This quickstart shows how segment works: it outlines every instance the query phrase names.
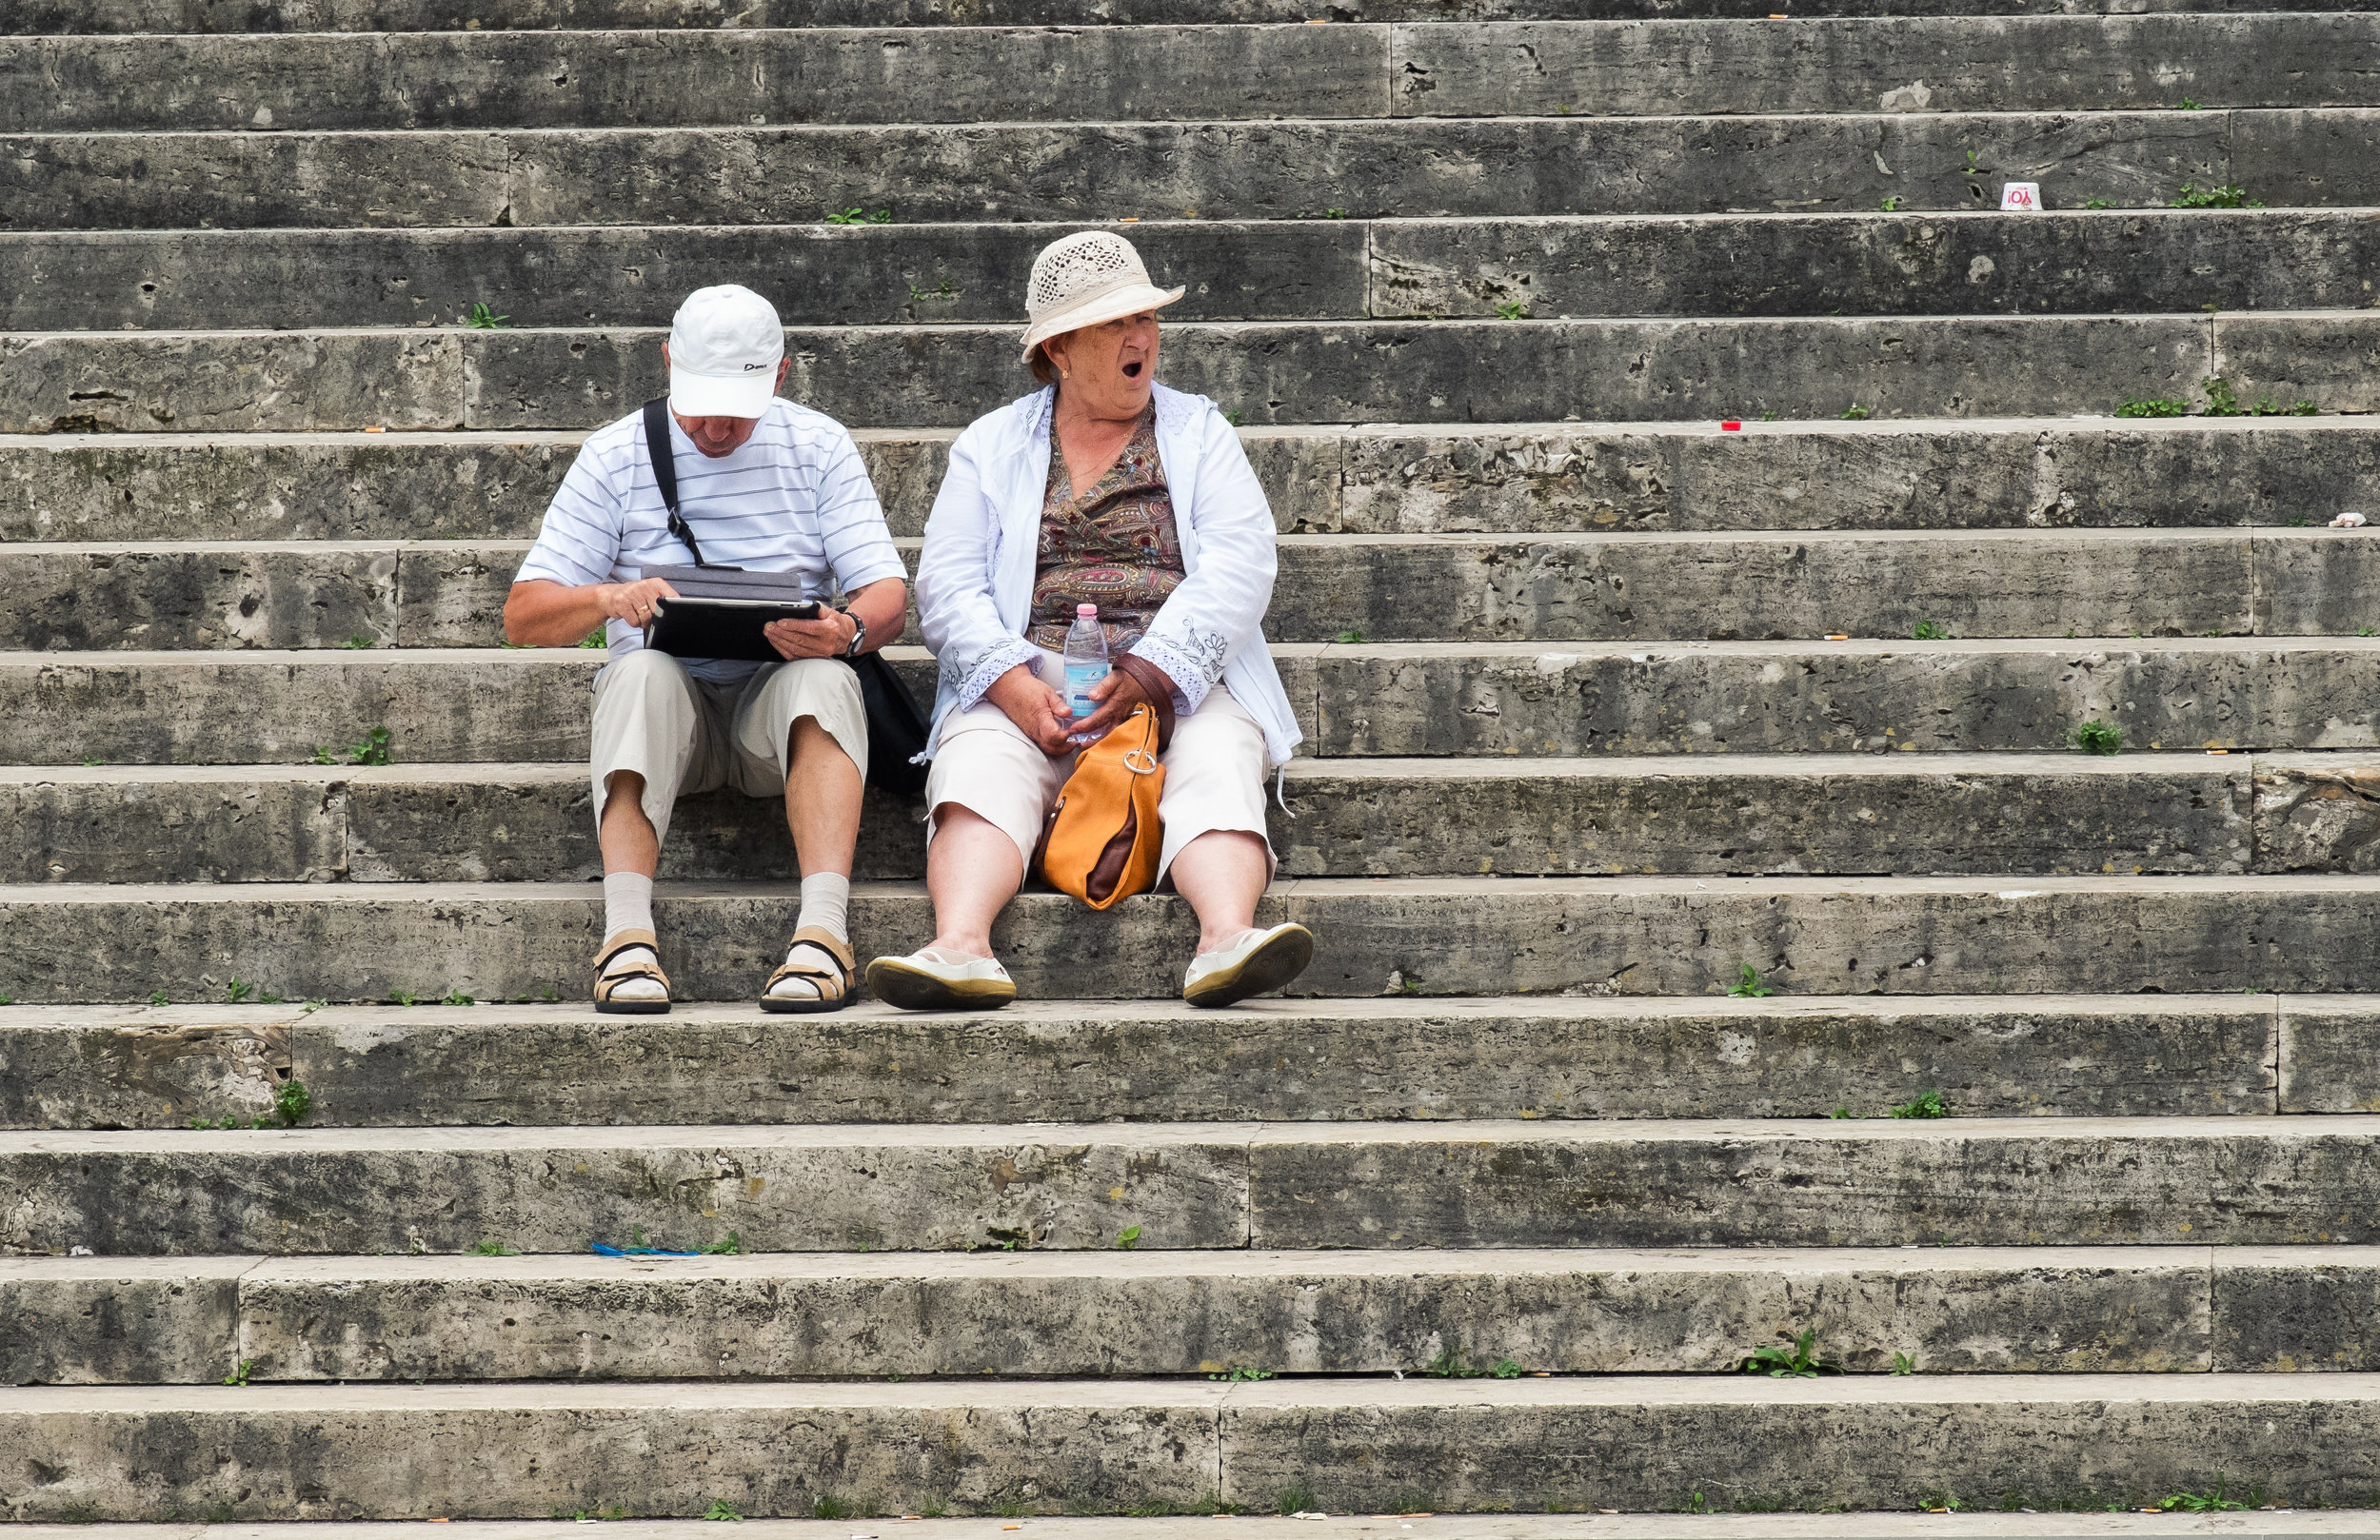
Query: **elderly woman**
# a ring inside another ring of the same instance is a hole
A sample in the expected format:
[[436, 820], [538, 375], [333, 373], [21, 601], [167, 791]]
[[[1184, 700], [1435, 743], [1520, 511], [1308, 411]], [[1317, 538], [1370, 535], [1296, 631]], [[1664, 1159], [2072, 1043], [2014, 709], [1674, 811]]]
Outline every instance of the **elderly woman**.
[[[992, 953], [990, 926], [1021, 883], [1076, 751], [1146, 702], [1177, 722], [1163, 763], [1160, 877], [1191, 903], [1201, 928], [1182, 993], [1193, 1005], [1221, 1006], [1288, 983], [1310, 962], [1314, 938], [1301, 925], [1255, 926], [1255, 909], [1274, 869], [1263, 812], [1267, 770], [1287, 760], [1300, 736], [1260, 631], [1276, 571], [1274, 519], [1234, 430], [1210, 401], [1157, 385], [1158, 309], [1184, 292], [1154, 288], [1133, 246], [1111, 232], [1083, 232], [1056, 241], [1037, 257], [1028, 285], [1024, 359], [1044, 387], [976, 421], [958, 439], [927, 527], [915, 587], [923, 636], [941, 662], [928, 787], [928, 883], [938, 924], [932, 944], [906, 957], [876, 958], [866, 976], [878, 998], [911, 1009], [993, 1007], [1015, 998], [1015, 985]], [[1061, 694], [1061, 649], [1079, 604], [1096, 604], [1113, 665], [1091, 716], [1074, 720]]]

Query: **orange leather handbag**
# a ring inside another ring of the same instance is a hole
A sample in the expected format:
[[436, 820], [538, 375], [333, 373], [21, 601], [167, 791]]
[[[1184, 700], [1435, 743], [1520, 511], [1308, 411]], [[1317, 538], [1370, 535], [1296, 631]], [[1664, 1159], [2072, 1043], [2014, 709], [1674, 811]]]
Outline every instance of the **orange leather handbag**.
[[1081, 751], [1049, 818], [1036, 858], [1036, 865], [1048, 884], [1080, 899], [1094, 910], [1104, 910], [1125, 898], [1154, 887], [1163, 838], [1159, 807], [1165, 773], [1160, 759], [1163, 744], [1160, 717], [1144, 702], [1115, 729]]

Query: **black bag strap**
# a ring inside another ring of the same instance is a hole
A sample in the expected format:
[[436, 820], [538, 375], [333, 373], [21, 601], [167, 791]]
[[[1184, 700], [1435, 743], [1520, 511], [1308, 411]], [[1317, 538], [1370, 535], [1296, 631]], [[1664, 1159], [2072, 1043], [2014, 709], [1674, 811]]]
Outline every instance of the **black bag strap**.
[[[669, 432], [669, 410], [666, 396], [647, 402], [644, 408], [644, 425], [648, 453], [659, 490], [667, 510], [667, 526], [671, 534], [688, 547], [699, 569], [713, 566], [706, 562], [688, 523], [680, 511], [674, 463], [674, 448]], [[718, 570], [743, 570], [735, 567], [722, 567]]]

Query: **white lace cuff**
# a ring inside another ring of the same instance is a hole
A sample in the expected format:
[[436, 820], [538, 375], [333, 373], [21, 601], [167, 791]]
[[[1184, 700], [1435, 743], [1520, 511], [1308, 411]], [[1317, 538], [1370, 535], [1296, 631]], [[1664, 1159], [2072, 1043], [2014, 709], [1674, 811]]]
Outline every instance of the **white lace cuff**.
[[1188, 655], [1153, 637], [1144, 636], [1129, 651], [1163, 671], [1174, 682], [1175, 704], [1178, 717], [1197, 711], [1213, 682], [1199, 663]]
[[979, 702], [997, 680], [1020, 663], [1030, 665], [1038, 661], [1040, 650], [1022, 637], [1010, 639], [990, 650], [959, 687], [953, 709], [963, 712]]

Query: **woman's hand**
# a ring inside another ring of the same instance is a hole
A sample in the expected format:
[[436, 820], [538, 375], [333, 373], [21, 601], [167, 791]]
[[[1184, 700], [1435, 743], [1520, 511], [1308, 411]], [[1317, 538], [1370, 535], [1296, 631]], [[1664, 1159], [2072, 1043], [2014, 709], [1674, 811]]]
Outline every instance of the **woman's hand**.
[[783, 620], [771, 622], [764, 627], [764, 637], [783, 659], [790, 660], [843, 657], [857, 628], [851, 617], [840, 611], [822, 606], [817, 619], [806, 621]]
[[1139, 681], [1120, 668], [1111, 673], [1088, 693], [1100, 705], [1089, 715], [1081, 719], [1070, 719], [1068, 731], [1078, 745], [1093, 741], [1121, 725], [1138, 706], [1150, 702], [1149, 695]]
[[1045, 755], [1054, 757], [1071, 751], [1075, 745], [1068, 743], [1068, 734], [1079, 730], [1061, 694], [1038, 678], [1030, 664], [1019, 663], [994, 681], [984, 697], [1005, 713]]

